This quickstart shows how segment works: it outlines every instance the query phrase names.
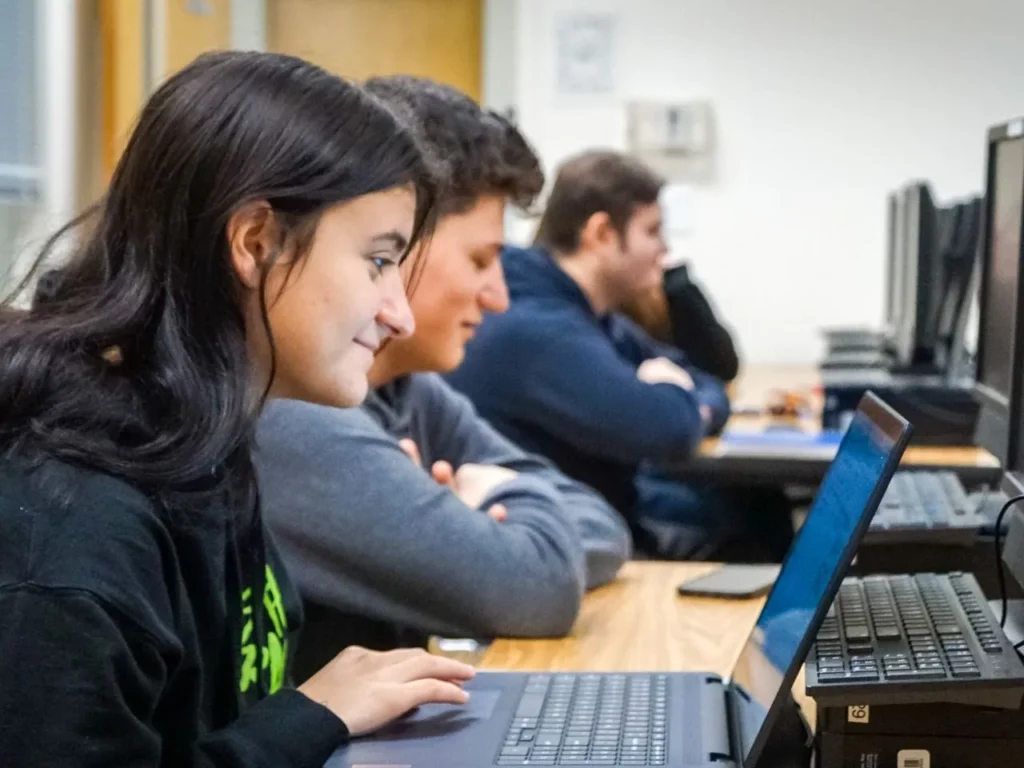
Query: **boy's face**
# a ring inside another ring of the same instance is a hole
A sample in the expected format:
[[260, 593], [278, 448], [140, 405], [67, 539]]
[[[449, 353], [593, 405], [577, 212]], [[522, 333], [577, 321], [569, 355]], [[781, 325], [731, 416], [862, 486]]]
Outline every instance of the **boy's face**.
[[[482, 197], [468, 212], [443, 216], [432, 237], [424, 242], [419, 276], [409, 301], [417, 329], [412, 337], [392, 340], [378, 355], [381, 368], [400, 374], [420, 372], [447, 372], [455, 369], [463, 360], [465, 347], [487, 312], [505, 312], [509, 304], [508, 292], [499, 258], [504, 236], [504, 198], [500, 196]], [[414, 264], [417, 258], [409, 258], [408, 263]]]
[[659, 203], [651, 203], [637, 208], [627, 225], [624, 237], [619, 237], [619, 248], [615, 258], [608, 261], [615, 292], [623, 302], [633, 299], [636, 295], [661, 285], [663, 277], [663, 262], [668, 250], [662, 231], [662, 213]]

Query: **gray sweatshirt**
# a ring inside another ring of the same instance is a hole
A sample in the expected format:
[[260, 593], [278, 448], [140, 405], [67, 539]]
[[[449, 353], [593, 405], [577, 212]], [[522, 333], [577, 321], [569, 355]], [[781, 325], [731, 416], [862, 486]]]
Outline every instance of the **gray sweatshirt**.
[[[324, 609], [441, 634], [481, 637], [506, 636], [535, 637], [565, 635], [573, 625], [584, 589], [610, 581], [630, 555], [631, 541], [623, 519], [596, 492], [567, 478], [545, 460], [521, 451], [480, 418], [469, 401], [433, 374], [418, 374], [398, 380], [371, 393], [364, 407], [344, 410], [294, 401], [272, 401], [260, 424], [256, 454], [264, 513], [297, 584], [310, 605], [309, 633]], [[509, 512], [502, 523], [466, 506], [452, 491], [439, 485], [402, 451], [397, 441], [408, 436], [417, 443], [425, 467], [444, 459], [456, 468], [465, 463], [498, 465], [518, 472], [518, 477], [497, 487], [480, 508], [501, 502]]]

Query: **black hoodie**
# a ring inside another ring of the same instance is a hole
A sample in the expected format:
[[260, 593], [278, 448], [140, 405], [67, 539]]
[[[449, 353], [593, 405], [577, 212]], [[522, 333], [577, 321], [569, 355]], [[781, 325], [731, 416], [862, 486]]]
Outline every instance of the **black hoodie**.
[[51, 462], [41, 471], [29, 472], [23, 461], [0, 460], [0, 764], [5, 768], [20, 766], [321, 766], [348, 735], [344, 724], [325, 708], [285, 685], [289, 644], [299, 620], [299, 603], [260, 521], [246, 535], [223, 506], [186, 523], [169, 524], [169, 511], [132, 487], [107, 475]]

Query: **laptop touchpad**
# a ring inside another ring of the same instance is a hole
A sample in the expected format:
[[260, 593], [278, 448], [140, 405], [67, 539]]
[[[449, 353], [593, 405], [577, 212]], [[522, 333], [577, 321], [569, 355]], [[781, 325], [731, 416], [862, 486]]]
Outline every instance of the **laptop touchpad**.
[[420, 707], [400, 720], [373, 734], [373, 740], [377, 742], [429, 739], [454, 734], [476, 724], [484, 722], [490, 718], [501, 694], [500, 690], [484, 689], [472, 691], [469, 702], [462, 706], [442, 704], [428, 704]]

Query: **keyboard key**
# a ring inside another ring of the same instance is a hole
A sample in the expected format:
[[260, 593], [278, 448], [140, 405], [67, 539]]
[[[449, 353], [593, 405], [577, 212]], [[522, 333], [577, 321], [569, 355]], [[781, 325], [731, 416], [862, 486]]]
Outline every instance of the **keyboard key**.
[[543, 709], [545, 695], [540, 693], [524, 693], [519, 702], [516, 712], [516, 718], [534, 718], [539, 717]]
[[844, 632], [848, 640], [865, 640], [870, 638], [870, 633], [869, 628], [865, 625], [854, 625], [845, 627]]
[[921, 681], [946, 679], [946, 675], [944, 671], [938, 670], [892, 670], [886, 672], [885, 677], [890, 680], [916, 680]]
[[509, 747], [507, 746], [502, 748], [501, 755], [502, 757], [517, 756], [525, 756], [529, 754], [529, 746], [521, 746]]
[[953, 677], [958, 679], [973, 678], [977, 678], [981, 677], [981, 672], [976, 668], [954, 668], [952, 672]]
[[874, 681], [879, 679], [879, 673], [876, 671], [868, 671], [852, 671], [846, 676], [845, 680], [849, 682]]
[[821, 672], [819, 671], [817, 675], [819, 682], [837, 682], [845, 680], [845, 672]]

